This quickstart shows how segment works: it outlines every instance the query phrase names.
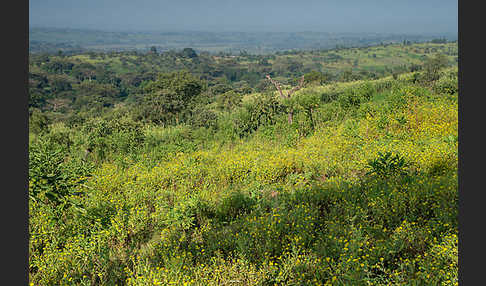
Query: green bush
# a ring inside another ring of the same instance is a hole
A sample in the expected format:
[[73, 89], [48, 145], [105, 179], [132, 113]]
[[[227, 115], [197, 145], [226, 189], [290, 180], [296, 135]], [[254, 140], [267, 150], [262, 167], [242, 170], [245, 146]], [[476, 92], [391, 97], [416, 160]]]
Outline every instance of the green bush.
[[198, 127], [212, 128], [216, 127], [217, 123], [217, 113], [211, 109], [206, 106], [198, 106], [191, 112], [193, 113], [190, 120], [190, 124], [193, 126]]
[[434, 84], [434, 91], [439, 94], [450, 95], [457, 94], [458, 92], [458, 82], [457, 75], [455, 76], [444, 76], [439, 78]]
[[217, 216], [220, 221], [229, 221], [233, 220], [239, 216], [243, 215], [250, 212], [253, 208], [256, 203], [255, 200], [240, 192], [232, 192], [228, 197], [224, 198], [218, 206], [217, 211]]
[[57, 143], [45, 138], [41, 138], [29, 146], [29, 194], [32, 199], [41, 201], [47, 203], [59, 204], [64, 200], [66, 196], [75, 191], [74, 187], [84, 180], [83, 177], [87, 176], [91, 173], [93, 166], [86, 162], [75, 157], [70, 157], [67, 148]]
[[39, 134], [48, 130], [48, 126], [50, 123], [50, 121], [46, 114], [37, 109], [34, 109], [29, 116], [29, 131], [34, 133], [35, 134]]
[[261, 126], [274, 124], [276, 122], [278, 115], [282, 113], [284, 108], [276, 98], [269, 92], [257, 97], [251, 102], [247, 102], [243, 104], [243, 108], [238, 109], [234, 114], [233, 120], [236, 132], [240, 137], [244, 137], [254, 132]]
[[392, 152], [388, 152], [384, 153], [378, 152], [378, 158], [368, 161], [368, 166], [370, 170], [368, 172], [369, 175], [375, 175], [379, 177], [385, 178], [390, 176], [403, 175], [407, 174], [408, 163], [406, 163], [405, 159], [401, 156]]
[[98, 118], [93, 119], [87, 122], [83, 125], [82, 132], [88, 134], [85, 148], [89, 154], [94, 154], [96, 160], [101, 161], [109, 158], [107, 156], [115, 151], [122, 155], [135, 154], [139, 149], [143, 143], [145, 138], [142, 128], [142, 123], [134, 121], [129, 117], [122, 117], [109, 120]]

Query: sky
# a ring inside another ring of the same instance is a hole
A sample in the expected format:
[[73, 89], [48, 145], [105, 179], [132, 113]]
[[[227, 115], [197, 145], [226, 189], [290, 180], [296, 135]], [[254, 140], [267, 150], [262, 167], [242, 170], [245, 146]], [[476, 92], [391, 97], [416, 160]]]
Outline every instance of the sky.
[[229, 31], [252, 32], [260, 31], [271, 32], [297, 32], [308, 31], [341, 33], [346, 32], [395, 33], [457, 33], [458, 21], [458, 0], [298, 0], [174, 0], [170, 1], [154, 0], [29, 0], [29, 27], [75, 28], [114, 31], [207, 31], [216, 32]]

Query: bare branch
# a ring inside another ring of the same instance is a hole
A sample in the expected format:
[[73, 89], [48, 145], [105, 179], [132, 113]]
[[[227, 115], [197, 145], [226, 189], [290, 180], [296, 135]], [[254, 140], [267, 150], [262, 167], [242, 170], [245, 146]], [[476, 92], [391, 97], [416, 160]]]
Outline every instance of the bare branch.
[[[290, 90], [287, 94], [287, 96], [284, 95], [282, 90], [281, 87], [280, 83], [272, 79], [271, 79], [270, 75], [267, 74], [266, 77], [268, 79], [272, 82], [280, 93], [281, 97], [285, 99], [286, 98], [290, 98], [293, 93], [298, 90], [302, 88], [304, 84], [304, 76], [302, 76], [299, 82], [298, 86], [297, 86]], [[291, 124], [292, 124], [293, 120], [293, 111], [292, 107], [290, 107], [288, 113], [288, 123]]]
[[267, 74], [266, 77], [268, 79], [272, 82], [279, 92], [282, 98], [286, 98], [282, 91], [280, 83], [274, 80], [270, 77], [271, 76]]
[[302, 88], [304, 84], [304, 75], [303, 75], [300, 80], [298, 86], [296, 86], [291, 90], [288, 92], [288, 97], [289, 97], [296, 91]]

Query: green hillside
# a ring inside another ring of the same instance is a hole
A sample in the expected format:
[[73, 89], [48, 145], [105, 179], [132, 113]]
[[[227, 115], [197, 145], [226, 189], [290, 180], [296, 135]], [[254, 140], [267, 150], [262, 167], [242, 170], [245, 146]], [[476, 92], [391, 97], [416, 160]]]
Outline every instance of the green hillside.
[[[271, 75], [281, 81], [285, 92], [295, 85], [294, 77], [305, 74], [306, 86], [295, 92], [290, 99], [281, 99], [272, 84], [260, 89], [250, 83], [246, 92], [233, 80], [222, 84], [217, 76], [204, 78], [209, 69], [199, 74], [163, 70], [162, 63], [153, 65], [157, 75], [140, 81], [138, 85], [116, 85], [117, 76], [126, 72], [142, 77], [146, 63], [121, 66], [117, 56], [91, 56], [83, 54], [63, 57], [61, 61], [74, 63], [70, 71], [46, 70], [43, 66], [59, 59], [50, 57], [31, 64], [31, 99], [29, 159], [29, 279], [36, 285], [458, 285], [458, 181], [458, 121], [457, 44], [427, 44], [420, 44], [275, 55], [267, 61], [277, 74], [280, 60], [293, 59], [304, 66], [323, 62], [322, 68]], [[351, 76], [362, 70], [373, 71], [413, 64], [420, 68], [370, 77], [324, 80], [311, 75], [333, 70], [336, 75], [352, 68]], [[104, 73], [76, 77], [75, 66], [81, 63], [105, 64], [103, 71], [112, 71], [114, 76], [101, 77]], [[252, 60], [241, 56], [237, 65], [251, 65]], [[190, 62], [195, 58], [176, 58], [175, 62]], [[70, 89], [54, 82], [70, 82]], [[292, 123], [288, 122], [288, 112], [294, 113]], [[142, 58], [134, 54], [124, 60]], [[32, 101], [35, 90], [38, 102]], [[331, 63], [329, 57], [339, 58]]]

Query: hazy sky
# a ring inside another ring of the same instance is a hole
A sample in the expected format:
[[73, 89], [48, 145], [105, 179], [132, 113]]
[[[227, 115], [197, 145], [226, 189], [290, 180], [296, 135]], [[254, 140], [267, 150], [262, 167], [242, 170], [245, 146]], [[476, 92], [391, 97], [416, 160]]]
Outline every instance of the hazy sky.
[[334, 32], [375, 32], [398, 33], [457, 33], [458, 12], [457, 1], [445, 0], [288, 0], [177, 0], [170, 1], [153, 0], [29, 0], [30, 27], [39, 27], [86, 28], [104, 30], [147, 30], [176, 31], [187, 30], [210, 31], [311, 31]]

